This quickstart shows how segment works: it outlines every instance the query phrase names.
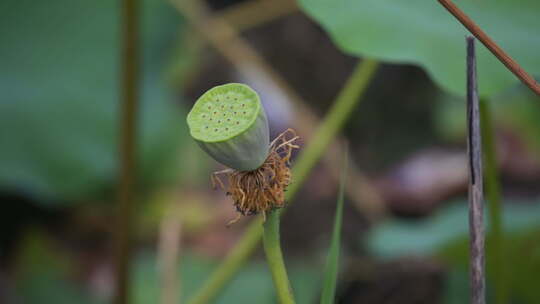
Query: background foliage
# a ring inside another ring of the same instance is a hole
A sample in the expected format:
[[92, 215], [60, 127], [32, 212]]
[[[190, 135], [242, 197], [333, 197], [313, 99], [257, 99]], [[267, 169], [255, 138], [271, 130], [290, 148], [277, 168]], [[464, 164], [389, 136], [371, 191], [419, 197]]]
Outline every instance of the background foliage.
[[[351, 0], [249, 1], [201, 1], [209, 16], [193, 16], [162, 0], [141, 0], [142, 55], [141, 106], [138, 129], [138, 195], [132, 282], [133, 303], [158, 303], [161, 299], [160, 247], [163, 222], [171, 217], [181, 225], [179, 263], [172, 271], [180, 278], [177, 288], [183, 303], [194, 294], [240, 238], [248, 219], [227, 230], [223, 225], [236, 215], [227, 196], [211, 190], [207, 174], [221, 168], [204, 155], [188, 137], [184, 117], [194, 100], [209, 87], [226, 82], [245, 82], [260, 89], [274, 135], [290, 126], [298, 129], [304, 143], [318, 141], [309, 135], [328, 111], [359, 57], [382, 61], [360, 105], [351, 112], [340, 138], [350, 141], [351, 172], [343, 206], [341, 245], [331, 247], [342, 255], [339, 264], [334, 260], [332, 269], [339, 273], [336, 291], [338, 303], [384, 303], [398, 298], [401, 303], [434, 303], [464, 303], [468, 298], [466, 190], [464, 74], [464, 29], [435, 1]], [[0, 199], [5, 207], [0, 214], [0, 303], [109, 303], [112, 289], [112, 240], [118, 164], [120, 20], [119, 4], [112, 0], [47, 2], [4, 0], [0, 2]], [[540, 101], [482, 47], [478, 47], [481, 96], [488, 98], [494, 114], [504, 198], [505, 257], [512, 303], [540, 303], [536, 284], [540, 265], [539, 210], [540, 187]], [[336, 170], [340, 165], [332, 147], [317, 165], [282, 220], [282, 242], [287, 268], [297, 303], [318, 303], [324, 284], [323, 271], [331, 237], [338, 186]], [[538, 1], [458, 0], [454, 1], [532, 74], [540, 76], [540, 5]], [[216, 303], [276, 303], [275, 292], [262, 253], [258, 251], [217, 298]], [[218, 34], [218, 47], [204, 33], [205, 18], [220, 19], [241, 32], [223, 34], [223, 27], [211, 26], [205, 29]], [[493, 265], [488, 242], [488, 296], [493, 297]], [[219, 47], [232, 47], [239, 58], [229, 63]], [[245, 56], [234, 40], [238, 39], [259, 57]], [[368, 205], [380, 207], [381, 217], [372, 216]], [[289, 88], [285, 88], [268, 75], [277, 75]], [[247, 68], [253, 77], [241, 76]]]
[[[330, 3], [323, 0], [301, 0], [300, 2], [305, 11], [321, 24], [329, 33], [337, 45], [350, 54], [375, 58], [394, 63], [410, 63], [418, 65], [425, 69], [437, 84], [447, 91], [460, 96], [464, 96], [465, 68], [463, 40], [467, 32], [437, 1], [411, 0], [406, 2], [397, 0], [365, 0], [361, 1], [343, 0]], [[540, 24], [537, 13], [540, 9], [538, 1], [521, 0], [518, 4], [507, 1], [485, 1], [463, 0], [455, 2], [513, 57], [533, 75], [540, 75], [540, 58], [534, 54], [540, 47], [540, 37], [533, 32]], [[486, 49], [479, 45], [477, 57], [480, 95], [490, 97], [516, 84], [518, 80]]]

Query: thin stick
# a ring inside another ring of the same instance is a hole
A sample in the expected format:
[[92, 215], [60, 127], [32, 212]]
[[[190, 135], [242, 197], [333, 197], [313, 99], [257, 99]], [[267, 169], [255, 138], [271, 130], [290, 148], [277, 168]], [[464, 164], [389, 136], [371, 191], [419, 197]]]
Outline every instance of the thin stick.
[[131, 230], [133, 214], [134, 183], [135, 169], [135, 143], [137, 106], [138, 94], [137, 90], [138, 74], [138, 22], [137, 18], [138, 8], [136, 0], [122, 0], [121, 11], [122, 23], [121, 86], [121, 102], [120, 159], [120, 177], [118, 211], [118, 226], [116, 230], [115, 251], [115, 291], [113, 303], [120, 304], [128, 303], [130, 268], [130, 262], [131, 256], [130, 252]]
[[530, 75], [500, 47], [471, 19], [450, 0], [438, 0], [441, 5], [442, 5], [477, 38], [517, 77], [535, 93], [540, 96], [540, 84]]
[[475, 40], [471, 35], [467, 39], [467, 106], [468, 128], [468, 153], [470, 173], [469, 188], [469, 221], [470, 243], [470, 264], [471, 304], [485, 304], [485, 275], [484, 270], [485, 266], [484, 243], [483, 202], [483, 185], [482, 162], [481, 133], [480, 127], [479, 106], [476, 69]]

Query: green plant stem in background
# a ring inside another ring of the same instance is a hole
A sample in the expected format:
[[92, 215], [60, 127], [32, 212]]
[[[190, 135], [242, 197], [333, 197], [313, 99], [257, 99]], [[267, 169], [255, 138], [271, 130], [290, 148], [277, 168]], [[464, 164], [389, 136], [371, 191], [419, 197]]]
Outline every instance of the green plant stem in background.
[[282, 209], [271, 212], [264, 226], [263, 243], [268, 265], [271, 273], [279, 303], [284, 304], [288, 304], [295, 303], [282, 254], [280, 243], [280, 237], [279, 233], [280, 227], [280, 216]]
[[115, 238], [115, 289], [113, 303], [118, 304], [124, 304], [129, 302], [129, 288], [131, 249], [131, 232], [133, 217], [133, 206], [136, 170], [135, 165], [135, 142], [137, 126], [138, 86], [138, 8], [138, 0], [122, 0], [121, 4], [122, 24], [121, 77], [121, 115], [119, 161], [120, 176], [117, 217], [118, 221]]
[[[356, 67], [335, 101], [329, 113], [324, 119], [303, 151], [300, 155], [293, 168], [293, 182], [286, 193], [286, 199], [289, 203], [298, 191], [313, 167], [323, 154], [325, 150], [343, 126], [358, 103], [374, 75], [378, 65], [377, 60], [363, 59]], [[252, 253], [261, 237], [263, 232], [260, 219], [256, 219], [249, 227], [235, 249], [225, 259], [199, 291], [189, 300], [187, 304], [203, 304], [208, 303], [214, 299]], [[272, 220], [271, 216], [268, 220]]]
[[501, 199], [501, 193], [499, 181], [499, 175], [496, 156], [495, 137], [491, 114], [488, 101], [481, 99], [480, 104], [482, 147], [484, 154], [485, 190], [488, 203], [490, 230], [488, 231], [487, 244], [487, 259], [490, 261], [489, 266], [493, 267], [490, 277], [494, 279], [495, 304], [506, 304], [508, 297], [508, 285], [506, 281], [504, 268], [505, 262], [503, 254], [504, 250], [503, 242], [504, 242], [503, 236], [501, 212], [502, 212]]
[[356, 67], [337, 97], [330, 111], [321, 123], [293, 167], [293, 183], [289, 186], [287, 200], [290, 201], [302, 185], [308, 175], [313, 167], [321, 157], [328, 146], [336, 136], [352, 113], [360, 100], [372, 78], [378, 66], [378, 61], [371, 59], [364, 59]]
[[320, 304], [333, 304], [335, 300], [335, 295], [339, 266], [339, 260], [341, 241], [342, 213], [343, 214], [344, 197], [347, 173], [348, 165], [348, 150], [347, 147], [344, 151], [343, 164], [341, 170], [341, 175], [339, 192], [332, 236], [330, 247], [328, 255], [324, 277], [323, 289]]

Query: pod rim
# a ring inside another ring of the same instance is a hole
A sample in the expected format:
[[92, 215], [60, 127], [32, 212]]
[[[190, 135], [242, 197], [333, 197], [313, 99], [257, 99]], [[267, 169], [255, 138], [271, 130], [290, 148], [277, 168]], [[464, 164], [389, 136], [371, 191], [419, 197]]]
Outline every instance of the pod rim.
[[[207, 90], [204, 94], [199, 97], [188, 114], [187, 117], [187, 122], [190, 131], [190, 135], [195, 139], [202, 142], [209, 143], [214, 143], [225, 142], [242, 134], [249, 130], [253, 125], [257, 119], [260, 114], [263, 110], [260, 98], [256, 91], [247, 85], [240, 83], [226, 83], [228, 84], [219, 85]], [[254, 114], [244, 125], [245, 127], [236, 132], [230, 133], [227, 137], [214, 140], [210, 140], [202, 137], [194, 132], [194, 122], [193, 115], [199, 112], [197, 104], [202, 100], [206, 98], [217, 91], [227, 90], [230, 86], [232, 89], [236, 88], [240, 88], [254, 95], [256, 100]]]

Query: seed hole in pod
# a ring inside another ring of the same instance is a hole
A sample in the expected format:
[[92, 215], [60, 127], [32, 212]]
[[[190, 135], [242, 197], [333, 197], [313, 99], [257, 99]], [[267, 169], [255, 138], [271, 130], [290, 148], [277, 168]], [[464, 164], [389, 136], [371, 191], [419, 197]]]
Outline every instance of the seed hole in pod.
[[211, 118], [208, 120], [212, 121], [214, 119]]
[[234, 112], [235, 116], [237, 113], [238, 112]]
[[238, 121], [235, 123], [238, 125], [241, 123]]
[[221, 123], [221, 120], [218, 120], [218, 123]]
[[243, 113], [245, 116], [246, 112], [246, 111], [244, 111]]
[[206, 118], [206, 115], [203, 114], [202, 117], [205, 118]]
[[230, 122], [230, 119], [228, 117], [227, 121]]
[[230, 106], [231, 111], [233, 108], [233, 106]]
[[212, 114], [216, 115], [218, 113], [216, 111]]
[[225, 128], [226, 131], [230, 130], [228, 129], [230, 128]]
[[219, 131], [217, 130], [219, 129], [214, 129], [215, 132]]
[[205, 129], [208, 129], [208, 126], [205, 126]]
[[240, 105], [243, 107], [246, 105], [244, 104]]

